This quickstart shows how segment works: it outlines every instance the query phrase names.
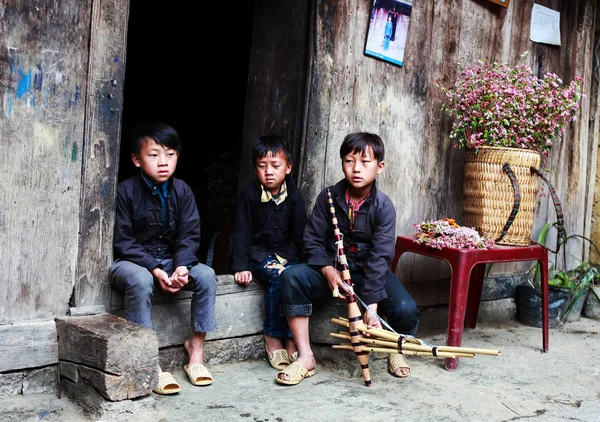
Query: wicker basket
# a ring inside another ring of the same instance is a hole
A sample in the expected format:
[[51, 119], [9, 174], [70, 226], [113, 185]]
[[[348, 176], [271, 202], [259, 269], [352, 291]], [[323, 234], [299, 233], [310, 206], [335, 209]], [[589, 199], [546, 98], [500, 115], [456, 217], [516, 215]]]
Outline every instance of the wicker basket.
[[[523, 246], [531, 244], [531, 234], [534, 218], [538, 188], [537, 175], [531, 174], [530, 167], [539, 169], [540, 161], [540, 154], [534, 151], [511, 148], [489, 147], [479, 147], [477, 154], [474, 150], [468, 150], [466, 160], [464, 172], [463, 201], [463, 226], [474, 227], [482, 236], [495, 239], [498, 244]], [[501, 235], [511, 216], [515, 203], [515, 191], [510, 179], [503, 170], [504, 163], [508, 163], [515, 175], [520, 193], [520, 206], [517, 213], [508, 230], [500, 240]]]

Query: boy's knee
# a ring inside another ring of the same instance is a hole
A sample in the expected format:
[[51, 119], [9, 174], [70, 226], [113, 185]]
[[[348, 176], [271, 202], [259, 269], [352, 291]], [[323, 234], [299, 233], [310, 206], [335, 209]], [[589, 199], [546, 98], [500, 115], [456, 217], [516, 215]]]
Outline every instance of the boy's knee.
[[202, 264], [198, 264], [191, 269], [189, 274], [196, 282], [200, 286], [207, 290], [216, 292], [217, 286], [217, 277], [215, 271], [210, 267]]

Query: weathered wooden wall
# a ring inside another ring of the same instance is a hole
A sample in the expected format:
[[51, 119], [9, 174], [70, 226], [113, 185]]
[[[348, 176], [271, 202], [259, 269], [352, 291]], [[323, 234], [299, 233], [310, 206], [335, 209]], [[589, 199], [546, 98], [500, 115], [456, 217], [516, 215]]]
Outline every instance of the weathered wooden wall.
[[[537, 70], [557, 73], [565, 82], [581, 75], [586, 95], [576, 121], [543, 164], [563, 203], [568, 234], [589, 235], [598, 133], [589, 136], [592, 66], [596, 1], [540, 1], [536, 2], [561, 12], [561, 47], [532, 43], [528, 37], [533, 1], [512, 2], [507, 9], [485, 0], [444, 1], [440, 2], [418, 1], [413, 3], [403, 67], [400, 67], [364, 56], [363, 51], [370, 13], [369, 2], [354, 0], [343, 2], [319, 0], [315, 12], [314, 42], [312, 46], [303, 158], [300, 177], [302, 189], [309, 205], [324, 186], [343, 178], [338, 151], [346, 133], [362, 130], [379, 133], [386, 143], [386, 171], [378, 178], [380, 186], [393, 200], [397, 209], [397, 233], [414, 234], [413, 223], [446, 217], [462, 220], [462, 182], [464, 151], [454, 149], [449, 136], [451, 121], [441, 112], [443, 93], [433, 85], [434, 79], [443, 73], [450, 82], [457, 76], [457, 61], [472, 63], [477, 60], [504, 61], [516, 64], [522, 52], [530, 52], [525, 62]], [[406, 282], [420, 282], [448, 277], [448, 264], [427, 258], [407, 256], [401, 260], [399, 274]], [[546, 220], [555, 221], [554, 209], [547, 196], [540, 195], [533, 236]], [[585, 256], [587, 247], [573, 240], [566, 248], [568, 265]], [[505, 264], [494, 266], [494, 272], [513, 272], [526, 270], [531, 264]]]
[[2, 109], [0, 116], [0, 139], [3, 145], [0, 155], [0, 168], [3, 175], [0, 191], [2, 202], [0, 214], [0, 247], [4, 281], [0, 285], [0, 324], [23, 320], [48, 320], [67, 312], [75, 278], [78, 243], [82, 166], [85, 151], [84, 138], [88, 69], [88, 46], [90, 39], [91, 0], [54, 2], [39, 0], [6, 1], [0, 4], [0, 99]]
[[[300, 152], [299, 141], [303, 135], [303, 122], [309, 42], [310, 1], [301, 1], [255, 0], [252, 45], [250, 55], [246, 99], [238, 190], [243, 189], [254, 176], [254, 171], [251, 161], [251, 147], [254, 140], [264, 134], [276, 134], [286, 137], [290, 143], [295, 164], [299, 161]], [[291, 174], [296, 175], [298, 169], [294, 167]]]
[[120, 150], [121, 116], [125, 69], [126, 38], [128, 22], [129, 0], [94, 0], [92, 8], [88, 71], [88, 92], [85, 114], [84, 152], [82, 156], [81, 199], [79, 214], [78, 249], [73, 295], [71, 299], [71, 307], [81, 307], [97, 305], [104, 305], [108, 308], [110, 303], [111, 289], [107, 279], [107, 270], [113, 258], [112, 247], [114, 220], [114, 210]]

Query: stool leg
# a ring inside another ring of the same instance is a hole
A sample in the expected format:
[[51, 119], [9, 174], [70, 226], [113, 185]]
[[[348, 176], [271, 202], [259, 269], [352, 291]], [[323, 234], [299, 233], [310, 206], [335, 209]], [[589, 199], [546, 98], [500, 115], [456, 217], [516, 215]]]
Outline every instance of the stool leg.
[[475, 328], [476, 326], [477, 318], [481, 297], [486, 265], [484, 264], [478, 264], [473, 267], [471, 271], [466, 313], [465, 327], [470, 328]]
[[543, 346], [543, 351], [546, 352], [549, 350], [549, 296], [548, 273], [548, 262], [547, 253], [548, 252], [544, 251], [544, 257], [539, 261], [541, 266], [541, 279], [542, 301], [542, 324]]
[[[453, 267], [451, 264], [451, 279], [449, 303], [449, 310], [446, 346], [461, 346], [463, 333], [469, 285], [469, 278], [470, 268], [463, 256], [459, 258]], [[453, 371], [457, 370], [459, 365], [458, 358], [445, 358], [445, 370]]]

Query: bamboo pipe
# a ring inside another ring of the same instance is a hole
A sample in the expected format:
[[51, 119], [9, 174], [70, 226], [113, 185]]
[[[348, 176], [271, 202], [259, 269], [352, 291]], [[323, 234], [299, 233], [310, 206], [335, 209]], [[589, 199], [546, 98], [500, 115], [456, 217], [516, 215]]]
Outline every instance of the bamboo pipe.
[[[397, 353], [414, 356], [424, 356], [446, 358], [466, 357], [471, 358], [475, 357], [475, 354], [462, 351], [451, 352], [438, 350], [434, 355], [432, 348], [428, 348], [425, 346], [420, 346], [423, 348], [413, 349], [404, 348], [399, 352], [397, 347], [397, 343], [390, 342], [369, 338], [361, 337], [360, 342], [374, 344], [382, 347], [374, 348], [365, 344], [363, 350], [369, 349], [367, 350], [385, 353]], [[330, 333], [331, 336], [347, 340], [351, 340], [350, 336], [334, 333]], [[335, 345], [332, 348], [340, 348]]]
[[[396, 351], [402, 353], [403, 350], [432, 351], [434, 347], [436, 348], [437, 353], [442, 352], [457, 353], [480, 354], [496, 356], [500, 356], [501, 352], [497, 350], [477, 348], [472, 348], [452, 346], [431, 346], [425, 345], [424, 342], [418, 343], [414, 343], [406, 342], [401, 345], [402, 351], [397, 350], [397, 342], [401, 336], [390, 331], [376, 328], [377, 329], [370, 329], [364, 324], [358, 324], [358, 330], [383, 338], [385, 340], [392, 340], [396, 345]], [[344, 319], [331, 318], [331, 321], [339, 325], [347, 326], [348, 322]], [[362, 336], [358, 340], [363, 342], [372, 337], [366, 337]]]
[[[369, 368], [369, 356], [368, 352], [360, 349], [361, 342], [357, 339], [360, 335], [357, 324], [362, 323], [362, 315], [356, 302], [348, 264], [343, 245], [343, 237], [339, 227], [331, 192], [327, 189], [329, 209], [331, 214], [334, 233], [338, 251], [338, 260], [341, 266], [342, 279], [348, 287], [350, 291], [346, 294], [346, 298], [348, 307], [348, 324], [354, 352], [361, 367], [366, 387], [371, 385], [371, 378]], [[339, 296], [339, 292], [336, 287], [332, 292], [334, 297]]]
[[[474, 354], [466, 353], [460, 353], [438, 352], [437, 356], [429, 352], [419, 351], [403, 351], [402, 355], [415, 356], [428, 357], [451, 358], [463, 357], [466, 358], [473, 358], [476, 356]], [[363, 351], [385, 353], [391, 354], [394, 353], [398, 353], [397, 349], [382, 348], [378, 347], [374, 347], [363, 345], [358, 347]], [[350, 344], [341, 344], [331, 346], [335, 349], [339, 349], [354, 350], [354, 346]]]

